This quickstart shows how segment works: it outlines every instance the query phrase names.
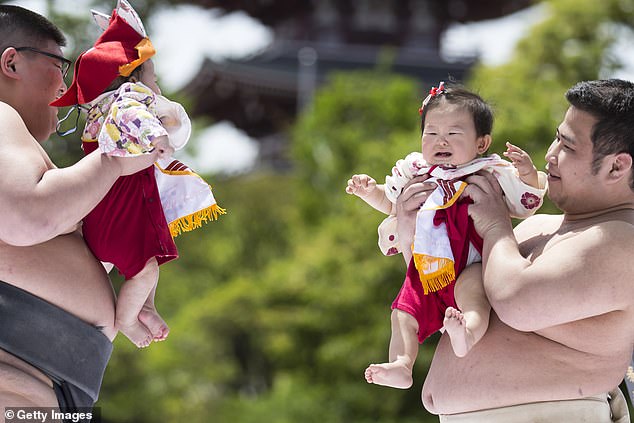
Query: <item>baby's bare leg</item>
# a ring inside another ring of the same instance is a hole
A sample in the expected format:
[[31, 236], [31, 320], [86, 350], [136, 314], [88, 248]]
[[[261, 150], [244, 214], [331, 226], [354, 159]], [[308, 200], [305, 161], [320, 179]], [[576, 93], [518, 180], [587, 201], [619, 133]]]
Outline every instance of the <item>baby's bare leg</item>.
[[454, 290], [456, 302], [461, 311], [449, 306], [445, 312], [444, 326], [450, 338], [454, 353], [459, 357], [464, 357], [470, 350], [483, 336], [488, 326], [490, 311], [491, 307], [486, 297], [482, 282], [480, 264], [475, 264], [463, 271], [457, 282]]
[[118, 296], [116, 307], [116, 327], [138, 347], [142, 348], [148, 346], [152, 341], [153, 335], [148, 327], [139, 320], [139, 316], [146, 302], [156, 285], [158, 278], [158, 265], [153, 257], [137, 275], [123, 283]]
[[410, 388], [413, 382], [412, 375], [412, 370], [418, 351], [418, 324], [415, 318], [409, 314], [397, 309], [393, 309], [391, 316], [392, 335], [390, 342], [388, 363], [372, 364], [365, 370], [365, 377], [367, 382], [396, 388], [405, 389]]

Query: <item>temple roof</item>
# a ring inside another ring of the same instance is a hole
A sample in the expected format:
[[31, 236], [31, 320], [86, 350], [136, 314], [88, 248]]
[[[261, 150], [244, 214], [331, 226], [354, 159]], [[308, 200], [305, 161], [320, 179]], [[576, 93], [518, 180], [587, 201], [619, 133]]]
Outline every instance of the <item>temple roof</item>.
[[196, 0], [187, 2], [209, 8], [220, 8], [227, 12], [243, 11], [270, 28], [275, 38], [268, 48], [252, 56], [239, 59], [228, 59], [221, 62], [205, 59], [198, 73], [183, 89], [193, 100], [193, 106], [189, 111], [194, 116], [206, 116], [216, 121], [228, 121], [260, 141], [263, 160], [278, 163], [277, 167], [284, 167], [285, 133], [303, 106], [311, 101], [314, 90], [336, 71], [383, 68], [415, 78], [424, 88], [447, 78], [463, 81], [477, 57], [466, 57], [444, 60], [439, 53], [441, 33], [453, 22], [467, 22], [500, 17], [532, 5], [530, 0], [268, 0]]
[[[442, 79], [453, 78], [461, 81], [476, 58], [466, 57], [454, 62], [445, 62], [431, 49], [395, 48], [366, 45], [345, 45], [329, 43], [314, 43], [291, 41], [278, 41], [259, 54], [245, 59], [216, 62], [207, 58], [198, 73], [183, 90], [195, 100], [190, 112], [195, 116], [211, 116], [216, 120], [228, 120], [251, 136], [256, 138], [268, 135], [281, 129], [293, 120], [302, 103], [302, 95], [311, 97], [313, 89], [322, 84], [331, 72], [348, 70], [371, 69], [382, 65], [395, 72], [411, 76], [423, 83], [433, 84]], [[302, 88], [302, 77], [306, 80], [307, 87]]]

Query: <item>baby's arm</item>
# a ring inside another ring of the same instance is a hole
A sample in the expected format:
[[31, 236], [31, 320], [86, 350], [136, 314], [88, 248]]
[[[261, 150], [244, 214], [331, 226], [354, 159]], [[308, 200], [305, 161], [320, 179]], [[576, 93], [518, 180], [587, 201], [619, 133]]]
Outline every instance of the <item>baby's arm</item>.
[[526, 184], [535, 188], [539, 188], [538, 177], [538, 173], [536, 167], [535, 167], [529, 154], [518, 147], [508, 142], [506, 142], [507, 151], [503, 153], [504, 156], [510, 159], [512, 163], [518, 171], [520, 179]]
[[372, 177], [364, 174], [354, 175], [348, 181], [346, 191], [349, 194], [358, 196], [375, 209], [386, 214], [395, 214], [393, 211], [393, 205], [385, 195], [384, 189], [384, 185], [378, 185]]

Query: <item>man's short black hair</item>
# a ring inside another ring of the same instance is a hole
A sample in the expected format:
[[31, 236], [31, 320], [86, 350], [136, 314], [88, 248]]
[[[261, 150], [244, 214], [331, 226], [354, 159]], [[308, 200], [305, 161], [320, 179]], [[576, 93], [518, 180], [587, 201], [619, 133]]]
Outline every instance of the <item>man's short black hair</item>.
[[34, 12], [19, 6], [9, 5], [0, 5], [0, 54], [8, 47], [22, 47], [27, 46], [36, 48], [51, 40], [60, 46], [66, 46], [66, 40], [59, 28], [43, 16]]
[[[579, 82], [566, 92], [566, 98], [571, 105], [576, 108], [590, 114], [598, 120], [592, 130], [591, 138], [593, 145], [593, 172], [597, 172], [604, 157], [610, 154], [626, 153], [634, 158], [634, 82], [617, 79], [609, 79]], [[631, 186], [634, 191], [634, 177], [631, 182]]]

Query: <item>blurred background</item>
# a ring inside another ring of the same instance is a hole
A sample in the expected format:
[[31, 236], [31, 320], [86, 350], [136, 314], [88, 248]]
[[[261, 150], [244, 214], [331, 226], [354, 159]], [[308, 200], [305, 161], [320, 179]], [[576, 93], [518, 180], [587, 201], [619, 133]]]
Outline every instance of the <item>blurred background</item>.
[[[123, 336], [117, 338], [98, 404], [104, 422], [334, 423], [345, 422], [421, 423], [438, 421], [423, 409], [419, 395], [438, 338], [437, 334], [422, 345], [414, 372], [415, 386], [405, 391], [366, 384], [362, 374], [369, 363], [386, 361], [390, 332], [390, 305], [401, 284], [405, 270], [401, 257], [383, 257], [378, 249], [376, 227], [384, 217], [344, 191], [347, 179], [354, 173], [368, 173], [381, 182], [396, 160], [421, 147], [418, 108], [432, 85], [453, 79], [476, 91], [492, 104], [496, 114], [491, 151], [502, 152], [508, 140], [530, 152], [538, 168], [544, 169], [544, 154], [567, 107], [563, 94], [576, 81], [612, 77], [634, 79], [634, 0], [302, 0], [200, 0], [196, 1], [132, 0], [158, 52], [154, 59], [164, 95], [183, 103], [195, 122], [191, 142], [177, 157], [205, 176], [228, 214], [200, 229], [176, 238], [181, 258], [162, 266], [156, 306], [172, 329], [168, 340], [139, 351]], [[109, 15], [116, 1], [35, 0], [2, 2], [22, 5], [45, 15], [63, 29], [69, 41], [64, 54], [73, 59], [100, 35], [89, 14], [90, 7]], [[59, 166], [71, 165], [83, 156], [77, 134], [61, 139], [54, 135], [44, 146]], [[113, 270], [112, 278], [116, 288], [122, 280]], [[548, 203], [540, 212], [556, 212]]]

